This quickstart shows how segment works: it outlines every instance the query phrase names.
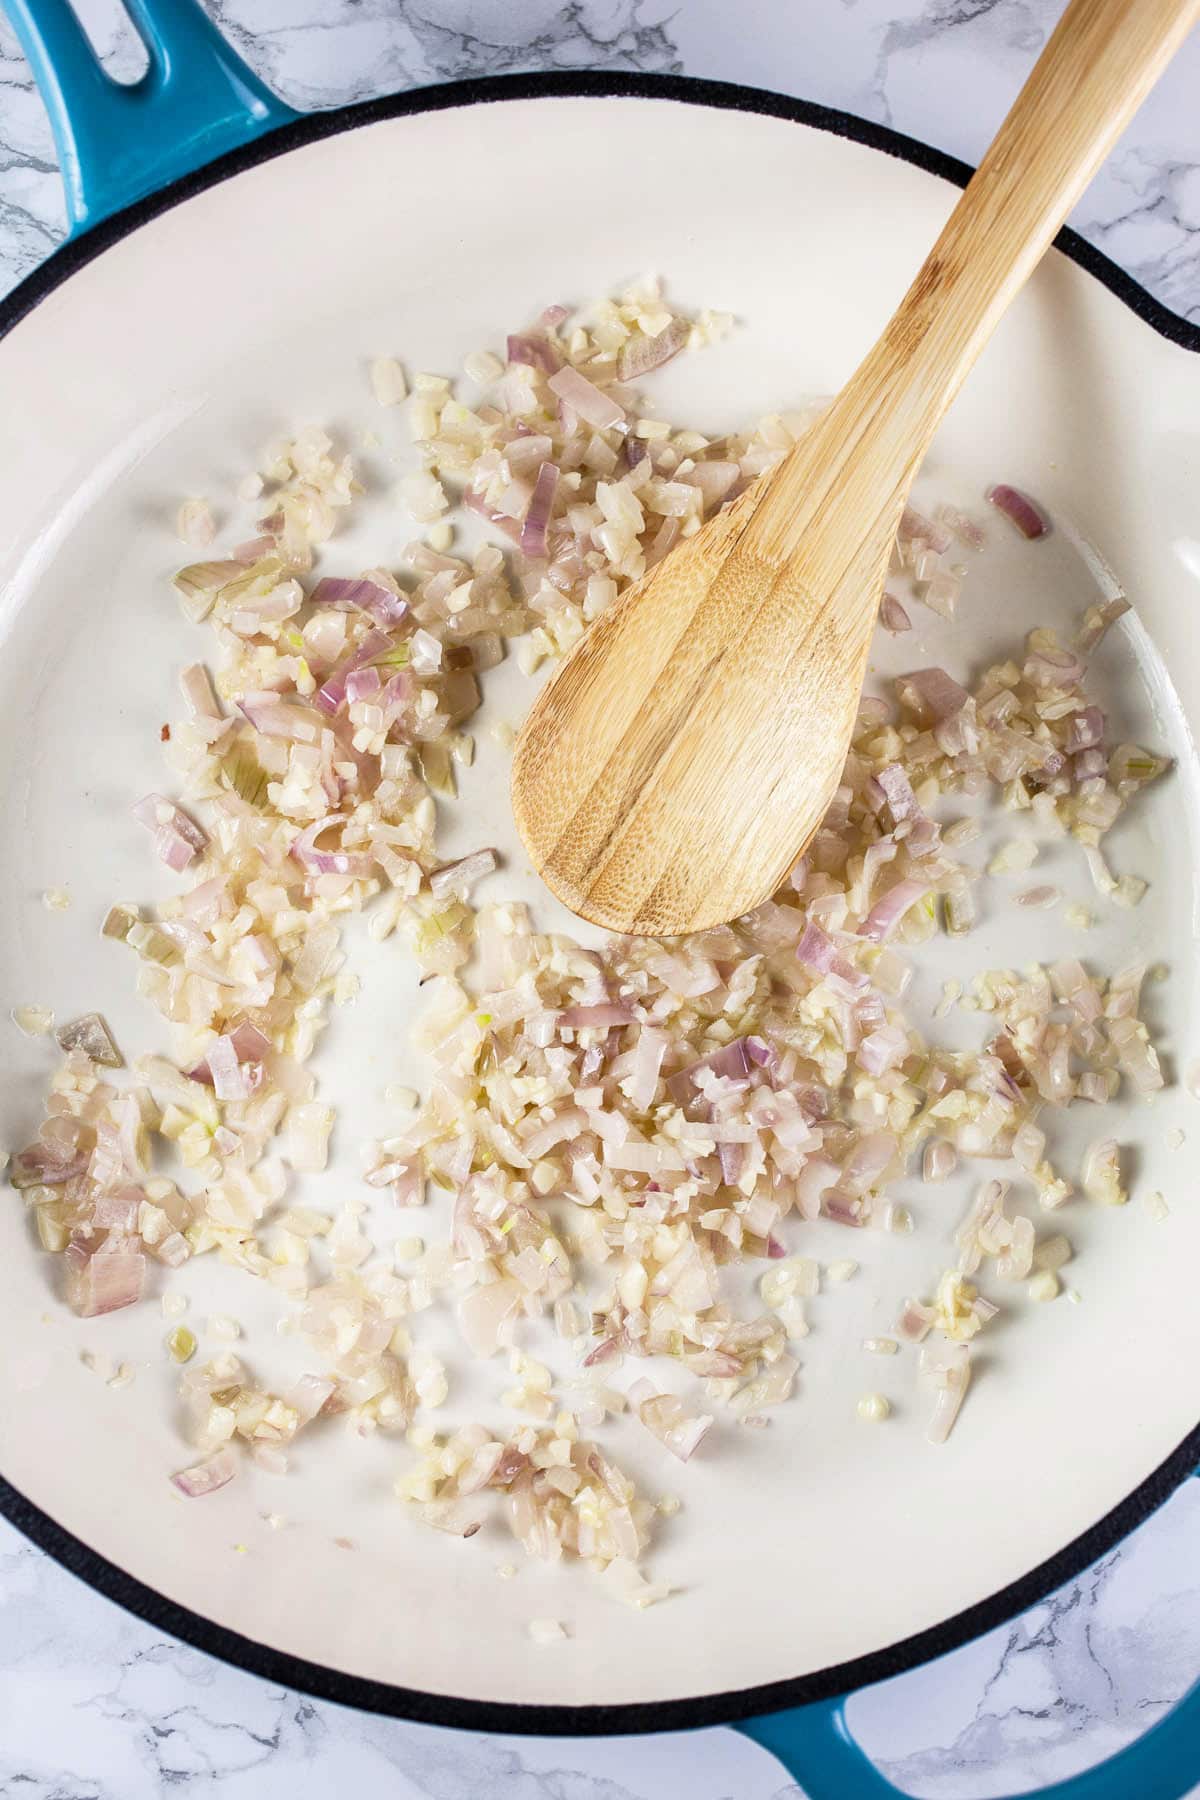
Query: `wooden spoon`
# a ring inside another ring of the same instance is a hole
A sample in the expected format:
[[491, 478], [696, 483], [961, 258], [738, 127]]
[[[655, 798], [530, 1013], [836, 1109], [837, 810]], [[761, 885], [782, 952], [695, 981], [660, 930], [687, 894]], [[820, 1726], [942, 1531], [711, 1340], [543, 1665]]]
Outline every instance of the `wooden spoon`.
[[818, 827], [838, 783], [856, 714], [885, 572], [910, 484], [942, 417], [1005, 309], [1031, 273], [1112, 144], [1200, 13], [1200, 0], [1073, 0], [920, 272], [881, 337], [836, 400], [786, 458], [622, 595], [591, 627], [541, 692], [516, 742], [512, 789], [516, 822], [534, 863], [551, 889], [576, 913], [611, 930], [666, 936], [704, 928], [745, 913], [775, 890]]

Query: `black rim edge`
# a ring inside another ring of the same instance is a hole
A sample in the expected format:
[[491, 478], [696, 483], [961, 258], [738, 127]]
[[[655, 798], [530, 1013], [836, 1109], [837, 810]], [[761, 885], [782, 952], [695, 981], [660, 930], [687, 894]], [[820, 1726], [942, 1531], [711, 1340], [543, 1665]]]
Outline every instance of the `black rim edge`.
[[[303, 116], [147, 196], [59, 248], [0, 301], [0, 338], [73, 273], [144, 223], [239, 172], [303, 146], [379, 120], [468, 106], [542, 97], [626, 97], [662, 99], [778, 118], [842, 137], [911, 164], [963, 188], [974, 171], [966, 162], [895, 130], [835, 108], [737, 84], [676, 75], [626, 72], [581, 71], [573, 73], [532, 73], [455, 81]], [[1200, 352], [1200, 326], [1175, 313], [1071, 227], [1061, 229], [1054, 246], [1100, 282], [1158, 334], [1189, 351]]]
[[1120, 1504], [1062, 1550], [1014, 1582], [945, 1621], [883, 1649], [809, 1675], [681, 1700], [603, 1705], [539, 1705], [485, 1701], [418, 1690], [353, 1675], [302, 1659], [230, 1630], [169, 1599], [101, 1556], [0, 1477], [0, 1512], [30, 1540], [85, 1583], [142, 1620], [201, 1651], [270, 1682], [351, 1708], [443, 1727], [500, 1734], [552, 1736], [606, 1736], [684, 1730], [738, 1721], [847, 1694], [905, 1673], [962, 1646], [1029, 1609], [1092, 1564], [1149, 1518], [1200, 1464], [1200, 1429], [1198, 1425], [1159, 1468]]
[[[351, 1675], [293, 1656], [227, 1629], [150, 1588], [82, 1542], [0, 1476], [0, 1512], [30, 1540], [91, 1587], [158, 1629], [265, 1680], [349, 1707], [446, 1727], [503, 1734], [608, 1735], [689, 1729], [739, 1720], [848, 1693], [904, 1673], [1001, 1625], [1071, 1579], [1146, 1520], [1200, 1463], [1199, 1424], [1164, 1462], [1121, 1503], [1063, 1549], [1008, 1586], [948, 1619], [889, 1647], [809, 1675], [682, 1700], [601, 1706], [527, 1705], [434, 1694]], [[774, 117], [848, 138], [964, 187], [972, 172], [968, 164], [902, 134], [836, 109], [745, 86], [669, 75], [582, 72], [507, 76], [454, 82], [307, 116], [225, 156], [135, 204], [60, 248], [0, 302], [0, 338], [77, 271], [139, 226], [235, 174], [299, 147], [376, 121], [476, 104], [545, 97], [634, 97], [671, 100]], [[1100, 282], [1157, 333], [1188, 351], [1200, 352], [1200, 328], [1171, 311], [1071, 228], [1063, 228], [1055, 246]]]

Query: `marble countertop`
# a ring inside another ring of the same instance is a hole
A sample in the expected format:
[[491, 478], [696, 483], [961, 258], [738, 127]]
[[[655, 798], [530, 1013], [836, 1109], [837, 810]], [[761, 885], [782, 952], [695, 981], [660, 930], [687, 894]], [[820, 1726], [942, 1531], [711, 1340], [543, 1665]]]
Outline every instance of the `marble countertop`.
[[[299, 109], [320, 108], [461, 76], [578, 68], [673, 71], [779, 89], [876, 119], [974, 162], [993, 133], [1062, 7], [1057, 0], [721, 0], [207, 0], [213, 15], [245, 57], [285, 100]], [[1156, 88], [1073, 218], [1085, 234], [1174, 310], [1200, 320], [1200, 33], [1195, 33]], [[0, 15], [0, 292], [38, 264], [62, 234], [62, 204], [51, 134], [25, 65]], [[73, 0], [112, 73], [122, 79], [136, 74], [144, 55], [116, 0]]]
[[[264, 1682], [162, 1636], [80, 1583], [0, 1521], [0, 1794], [7, 1800], [159, 1800], [168, 1793], [192, 1800], [325, 1800], [333, 1793], [354, 1793], [358, 1800], [740, 1800], [799, 1800], [800, 1792], [766, 1753], [730, 1729], [606, 1740], [502, 1738], [442, 1730], [355, 1713]], [[1114, 1751], [1151, 1725], [1200, 1669], [1200, 1481], [1192, 1481], [1123, 1545], [1039, 1607], [939, 1662], [871, 1690], [851, 1702], [850, 1724], [866, 1750], [903, 1791], [932, 1800], [980, 1800], [1058, 1781]]]
[[[778, 1800], [799, 1793], [765, 1754], [731, 1731], [608, 1741], [495, 1739], [366, 1717], [274, 1687], [203, 1657], [118, 1611], [0, 1523], [0, 1794], [18, 1800], [148, 1800], [167, 1793], [303, 1800], [348, 1788], [371, 1800], [741, 1800]], [[1060, 10], [1058, 0], [666, 0], [217, 0], [212, 12], [248, 59], [293, 106], [315, 108], [463, 75], [587, 67], [676, 71], [774, 87], [871, 117], [976, 161]], [[966, 1800], [1045, 1784], [1099, 1759], [1150, 1725], [1200, 1668], [1200, 1484], [1191, 1483], [1124, 1545], [1045, 1604], [936, 1665], [875, 1689], [852, 1704], [854, 1730], [891, 1778], [915, 1795]], [[1200, 321], [1200, 33], [1193, 35], [1074, 216], [1081, 231], [1178, 313]], [[50, 132], [11, 32], [0, 21], [0, 292], [34, 268], [62, 235], [62, 205]], [[114, 75], [136, 74], [139, 55], [132, 31], [107, 0], [75, 0]]]

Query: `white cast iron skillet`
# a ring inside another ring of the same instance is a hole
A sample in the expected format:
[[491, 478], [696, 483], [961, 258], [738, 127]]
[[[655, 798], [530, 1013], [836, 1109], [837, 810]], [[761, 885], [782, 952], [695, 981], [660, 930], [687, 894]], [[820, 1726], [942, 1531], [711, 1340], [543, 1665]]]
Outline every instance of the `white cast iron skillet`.
[[[206, 648], [170, 598], [171, 516], [184, 493], [227, 494], [270, 436], [315, 419], [355, 444], [376, 428], [361, 524], [330, 553], [335, 573], [397, 556], [410, 533], [387, 497], [404, 454], [400, 424], [372, 407], [362, 370], [384, 350], [442, 371], [555, 300], [581, 301], [655, 268], [685, 304], [729, 309], [742, 323], [729, 342], [654, 378], [663, 413], [716, 431], [840, 385], [901, 294], [968, 171], [883, 129], [778, 97], [709, 83], [596, 75], [459, 84], [295, 121], [240, 66], [187, 0], [138, 0], [153, 67], [142, 87], [121, 92], [99, 75], [63, 1], [9, 0], [57, 121], [77, 235], [0, 307], [0, 845], [0, 1020], [21, 1003], [104, 1012], [128, 1050], [152, 1047], [158, 1023], [134, 997], [127, 953], [97, 937], [106, 903], [168, 891], [128, 805], [162, 780], [157, 727], [175, 711], [174, 671]], [[177, 1501], [164, 1477], [185, 1460], [156, 1305], [84, 1323], [66, 1313], [13, 1194], [0, 1209], [0, 1349], [4, 1372], [0, 1504], [19, 1527], [94, 1585], [166, 1630], [263, 1675], [347, 1703], [436, 1722], [505, 1731], [625, 1732], [737, 1719], [758, 1735], [788, 1759], [813, 1795], [891, 1793], [844, 1738], [837, 1696], [948, 1649], [1026, 1606], [1128, 1532], [1200, 1459], [1196, 1105], [1178, 1083], [1115, 1127], [1134, 1150], [1136, 1192], [1167, 1194], [1171, 1217], [1071, 1207], [1078, 1306], [1013, 1304], [947, 1447], [927, 1447], [909, 1366], [865, 1374], [858, 1341], [889, 1326], [897, 1296], [926, 1286], [968, 1189], [911, 1198], [921, 1227], [911, 1241], [860, 1234], [861, 1276], [816, 1307], [798, 1402], [686, 1471], [684, 1512], [662, 1532], [651, 1566], [680, 1591], [641, 1616], [614, 1605], [585, 1571], [531, 1567], [500, 1583], [508, 1542], [442, 1539], [410, 1521], [390, 1494], [404, 1447], [316, 1433], [286, 1482], [252, 1471], [208, 1502]], [[1118, 568], [1138, 610], [1105, 644], [1096, 676], [1121, 731], [1170, 749], [1177, 770], [1113, 842], [1114, 860], [1153, 882], [1136, 914], [1108, 908], [1085, 944], [1053, 913], [1022, 923], [997, 902], [959, 959], [923, 962], [917, 1001], [935, 1001], [945, 974], [1081, 951], [1106, 969], [1139, 953], [1171, 963], [1151, 1016], [1173, 1074], [1193, 1057], [1197, 772], [1189, 722], [1200, 718], [1200, 337], [1068, 232], [998, 332], [934, 451], [926, 491], [971, 506], [994, 479], [1027, 486], [1051, 507], [1060, 529], [1033, 549], [996, 527], [953, 632], [929, 618], [889, 666], [977, 665], [1041, 619], [1068, 626], [1097, 590], [1078, 533]], [[334, 1020], [319, 1068], [343, 1120], [339, 1169], [314, 1197], [330, 1203], [357, 1179], [354, 1144], [382, 1128], [384, 1083], [422, 1078], [403, 1046], [416, 980], [398, 948], [370, 951], [353, 943], [365, 997]], [[297, 1355], [261, 1285], [207, 1259], [184, 1272], [195, 1319], [217, 1308], [243, 1320], [250, 1366], [287, 1374]], [[1077, 1792], [1177, 1795], [1200, 1773], [1195, 1707], [1171, 1721]], [[0, 1146], [14, 1150], [34, 1132], [52, 1057], [0, 1025]], [[450, 844], [499, 843], [512, 851], [506, 892], [522, 880], [498, 752], [474, 775], [450, 824]], [[672, 1485], [654, 1446], [626, 1427], [617, 1454], [653, 1493]], [[897, 1405], [884, 1431], [855, 1422], [855, 1396], [879, 1384]], [[1079, 857], [1058, 848], [1037, 875], [1088, 899]], [[88, 1349], [137, 1367], [134, 1386], [112, 1390], [79, 1360]], [[540, 1615], [569, 1621], [566, 1644], [533, 1646], [526, 1625]], [[821, 1260], [848, 1253], [835, 1225], [807, 1240]], [[495, 706], [510, 718], [524, 700], [508, 668]], [[70, 913], [50, 914], [38, 897], [52, 885], [72, 891]], [[464, 1373], [453, 1399], [468, 1414], [484, 1390]]]

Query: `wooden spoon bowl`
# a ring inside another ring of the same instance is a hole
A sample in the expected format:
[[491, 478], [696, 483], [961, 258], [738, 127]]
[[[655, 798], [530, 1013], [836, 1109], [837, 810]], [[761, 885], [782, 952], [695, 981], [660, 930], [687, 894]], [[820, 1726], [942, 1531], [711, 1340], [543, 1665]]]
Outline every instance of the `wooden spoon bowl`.
[[819, 826], [836, 787], [849, 744], [889, 557], [911, 482], [943, 415], [1010, 301], [1024, 284], [1102, 159], [1200, 13], [1198, 0], [1072, 0], [1018, 99], [883, 336], [827, 411], [782, 461], [629, 589], [596, 621], [541, 691], [516, 742], [512, 790], [517, 827], [546, 884], [577, 914], [611, 930], [664, 937], [705, 928], [749, 911], [777, 887]]

